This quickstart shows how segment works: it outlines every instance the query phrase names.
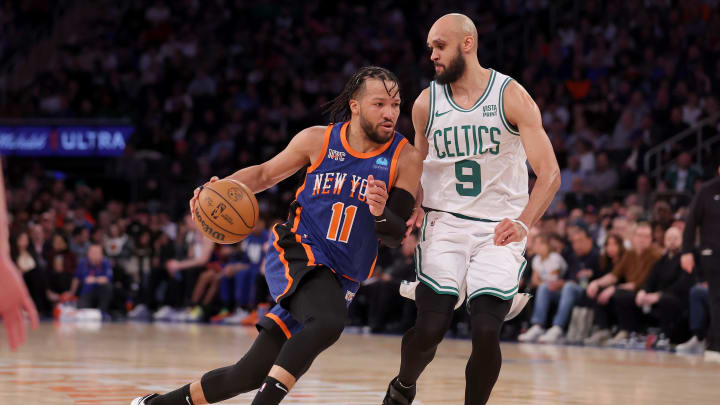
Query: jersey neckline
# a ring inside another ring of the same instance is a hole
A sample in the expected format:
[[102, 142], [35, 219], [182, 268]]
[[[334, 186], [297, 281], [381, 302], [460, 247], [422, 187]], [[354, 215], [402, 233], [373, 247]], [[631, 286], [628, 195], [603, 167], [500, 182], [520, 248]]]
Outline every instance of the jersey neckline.
[[454, 100], [452, 96], [452, 91], [451, 87], [449, 83], [443, 86], [444, 91], [447, 98], [451, 106], [455, 109], [462, 112], [471, 112], [478, 108], [485, 100], [489, 95], [495, 80], [496, 75], [496, 71], [489, 67], [490, 72], [490, 76], [486, 87], [483, 93], [471, 108], [465, 109], [459, 106]]
[[348, 121], [342, 125], [340, 132], [341, 143], [348, 153], [357, 158], [363, 159], [370, 158], [377, 156], [383, 153], [390, 147], [393, 142], [395, 135], [387, 142], [378, 148], [368, 152], [363, 153], [355, 150], [351, 147], [347, 139], [347, 130], [350, 122]]

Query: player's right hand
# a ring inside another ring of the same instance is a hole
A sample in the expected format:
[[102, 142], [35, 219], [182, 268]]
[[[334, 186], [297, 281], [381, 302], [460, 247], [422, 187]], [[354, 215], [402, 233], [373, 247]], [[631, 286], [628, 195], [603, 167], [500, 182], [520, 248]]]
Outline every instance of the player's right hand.
[[406, 223], [406, 227], [405, 237], [407, 237], [416, 229], [420, 228], [425, 215], [424, 211], [420, 205], [416, 205], [410, 217]]
[[201, 189], [211, 183], [218, 181], [220, 179], [216, 176], [213, 176], [211, 179], [202, 186], [201, 187], [197, 187], [193, 192], [193, 196], [190, 201], [189, 203], [190, 209], [190, 213], [194, 222], [195, 219], [194, 213], [195, 211], [195, 206]]
[[407, 229], [406, 230], [405, 237], [408, 237], [415, 229], [419, 229], [422, 225], [425, 213], [422, 207], [422, 204], [424, 195], [422, 186], [420, 185], [418, 189], [416, 197], [415, 206], [411, 215], [406, 224]]
[[23, 314], [23, 310], [27, 313], [33, 330], [38, 326], [38, 313], [25, 285], [20, 276], [20, 273], [8, 255], [0, 254], [0, 318], [5, 327], [8, 336], [8, 340], [11, 350], [15, 350], [25, 341], [26, 337], [25, 322]]

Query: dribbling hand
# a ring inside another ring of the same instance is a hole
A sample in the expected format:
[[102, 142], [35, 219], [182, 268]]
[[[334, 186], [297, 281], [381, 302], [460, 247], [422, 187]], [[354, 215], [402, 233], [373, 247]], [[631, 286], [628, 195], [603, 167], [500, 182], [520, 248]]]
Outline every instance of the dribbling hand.
[[368, 178], [368, 182], [366, 200], [369, 206], [370, 213], [375, 216], [379, 216], [383, 214], [388, 196], [387, 187], [384, 181], [375, 179], [371, 174]]
[[494, 244], [497, 246], [505, 246], [513, 242], [521, 242], [527, 235], [525, 229], [519, 224], [505, 217], [495, 228], [494, 237]]
[[194, 222], [195, 219], [194, 213], [195, 211], [195, 206], [201, 189], [211, 183], [218, 181], [220, 179], [216, 176], [213, 176], [212, 178], [201, 187], [197, 187], [193, 192], [193, 196], [189, 202], [190, 209], [190, 213]]

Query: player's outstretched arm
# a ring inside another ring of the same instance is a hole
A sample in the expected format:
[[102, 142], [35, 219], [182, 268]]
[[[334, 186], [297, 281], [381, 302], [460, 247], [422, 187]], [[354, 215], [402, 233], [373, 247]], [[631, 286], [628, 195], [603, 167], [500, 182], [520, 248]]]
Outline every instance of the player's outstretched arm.
[[543, 127], [540, 111], [532, 98], [522, 86], [513, 80], [505, 89], [504, 106], [508, 120], [518, 127], [523, 145], [529, 162], [538, 179], [529, 197], [529, 203], [518, 218], [506, 218], [495, 228], [495, 245], [505, 245], [512, 242], [521, 241], [526, 235], [527, 231], [523, 225], [529, 229], [539, 220], [552, 201], [561, 184], [560, 177], [560, 172], [556, 157], [549, 139]]
[[314, 126], [303, 130], [293, 137], [287, 147], [273, 158], [259, 165], [251, 166], [238, 171], [227, 177], [241, 182], [251, 189], [253, 193], [261, 192], [273, 186], [292, 175], [304, 166], [310, 164], [316, 160], [322, 152], [322, 147], [325, 137], [326, 126]]
[[[261, 164], [241, 169], [226, 178], [239, 181], [247, 186], [254, 193], [264, 191], [290, 176], [304, 166], [316, 161], [324, 148], [322, 148], [325, 138], [326, 127], [320, 126], [314, 126], [303, 130], [293, 137], [287, 147], [273, 158]], [[194, 190], [193, 196], [190, 201], [190, 212], [194, 220], [195, 204], [200, 191], [200, 186]], [[218, 177], [212, 177], [209, 182], [219, 181]]]

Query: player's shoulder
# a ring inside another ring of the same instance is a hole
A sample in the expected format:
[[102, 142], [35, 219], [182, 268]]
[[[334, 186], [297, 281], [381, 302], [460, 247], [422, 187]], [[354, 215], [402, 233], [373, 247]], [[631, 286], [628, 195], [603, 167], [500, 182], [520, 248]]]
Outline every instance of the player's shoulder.
[[399, 163], [402, 165], [419, 165], [422, 163], [423, 159], [422, 155], [414, 145], [407, 143], [400, 152], [399, 159]]
[[425, 109], [425, 110], [429, 109], [430, 97], [430, 87], [425, 87], [420, 93], [415, 100], [413, 107], [413, 111], [417, 108]]
[[430, 112], [430, 89], [431, 88], [427, 87], [422, 90], [415, 100], [412, 109], [412, 115], [413, 121], [417, 124], [422, 122], [427, 119], [428, 115]]
[[319, 125], [315, 126], [308, 127], [300, 131], [295, 137], [308, 138], [323, 138], [326, 130], [327, 130], [328, 126]]
[[326, 126], [312, 126], [304, 129], [297, 133], [293, 138], [291, 142], [301, 149], [312, 149], [323, 146], [325, 139], [325, 133], [328, 127]]

